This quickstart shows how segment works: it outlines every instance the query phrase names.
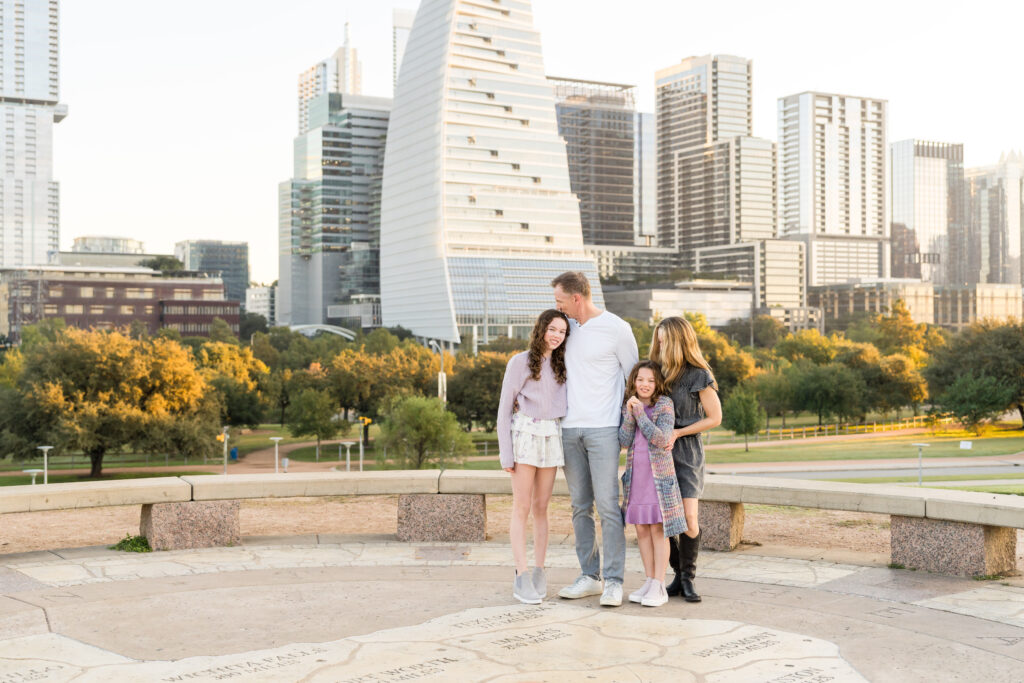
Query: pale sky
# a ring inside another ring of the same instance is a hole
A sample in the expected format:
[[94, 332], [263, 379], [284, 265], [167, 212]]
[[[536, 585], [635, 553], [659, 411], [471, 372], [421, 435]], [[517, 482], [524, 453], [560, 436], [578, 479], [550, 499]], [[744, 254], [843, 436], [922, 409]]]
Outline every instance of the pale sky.
[[[149, 252], [171, 253], [175, 241], [186, 239], [248, 240], [253, 280], [269, 282], [277, 278], [277, 184], [291, 176], [297, 75], [339, 47], [347, 19], [363, 65], [364, 95], [391, 95], [391, 8], [416, 8], [417, 0], [180, 0], [172, 4], [131, 0], [64, 0], [61, 4], [61, 97], [71, 114], [55, 128], [55, 178], [61, 182], [61, 248], [68, 249], [75, 236], [98, 234], [141, 238]], [[548, 74], [638, 85], [640, 110], [653, 111], [653, 73], [690, 55], [726, 53], [754, 59], [754, 135], [776, 139], [776, 98], [808, 89], [889, 99], [889, 141], [912, 138], [964, 143], [967, 166], [994, 164], [1003, 150], [1024, 148], [1024, 99], [1020, 78], [1023, 4], [1001, 0], [910, 2], [903, 0], [848, 2], [767, 0], [701, 2], [686, 0], [534, 0], [535, 23], [541, 34]]]

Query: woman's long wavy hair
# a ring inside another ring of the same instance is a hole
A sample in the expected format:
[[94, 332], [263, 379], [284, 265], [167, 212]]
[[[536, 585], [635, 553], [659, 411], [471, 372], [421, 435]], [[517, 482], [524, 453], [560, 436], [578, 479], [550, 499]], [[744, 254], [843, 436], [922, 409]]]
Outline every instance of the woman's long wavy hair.
[[544, 354], [546, 349], [545, 334], [551, 322], [558, 317], [566, 323], [566, 334], [562, 344], [551, 352], [551, 366], [557, 380], [560, 384], [564, 384], [566, 380], [565, 355], [566, 342], [570, 333], [570, 325], [566, 315], [555, 309], [548, 309], [540, 314], [531, 334], [528, 359], [528, 365], [532, 379], [539, 380]]
[[[648, 358], [660, 364], [667, 386], [673, 386], [688, 366], [692, 366], [705, 369], [711, 374], [713, 387], [718, 391], [718, 386], [710, 366], [701, 352], [695, 330], [687, 320], [681, 317], [673, 316], [662, 320], [655, 329]], [[658, 331], [663, 330], [664, 341], [660, 343]]]

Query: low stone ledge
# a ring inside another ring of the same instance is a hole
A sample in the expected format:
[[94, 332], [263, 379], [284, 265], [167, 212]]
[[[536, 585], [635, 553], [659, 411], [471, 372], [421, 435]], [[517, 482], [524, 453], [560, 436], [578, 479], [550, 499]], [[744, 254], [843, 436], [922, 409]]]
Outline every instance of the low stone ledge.
[[438, 480], [441, 470], [418, 470], [412, 471], [355, 472], [323, 472], [247, 474], [206, 476], [186, 476], [181, 478], [192, 486], [192, 500], [229, 500], [255, 498], [307, 497], [353, 495], [385, 495], [415, 493], [434, 494], [438, 493]]
[[408, 494], [399, 496], [397, 515], [397, 537], [401, 542], [483, 542], [486, 537], [486, 513], [485, 496], [481, 494]]
[[[444, 470], [440, 475], [438, 483], [438, 493], [447, 494], [463, 494], [512, 495], [511, 475], [503, 471]], [[552, 494], [556, 496], [568, 496], [569, 492], [564, 474], [560, 467], [556, 473]]]
[[891, 519], [891, 562], [908, 568], [919, 569], [935, 573], [969, 576], [979, 576], [1014, 573], [1016, 568], [1016, 530], [1012, 528], [933, 519], [908, 517], [893, 515]]
[[191, 501], [192, 487], [179, 477], [155, 477], [144, 479], [138, 479], [28, 485], [5, 487], [0, 498], [0, 513], [70, 509], [184, 501]]
[[700, 500], [699, 505], [699, 524], [701, 531], [701, 548], [709, 550], [722, 551], [730, 551], [736, 548], [742, 539], [745, 517], [744, 506], [740, 503], [735, 503]]
[[171, 550], [239, 545], [241, 541], [240, 528], [240, 500], [212, 501], [147, 504], [142, 507], [140, 526], [140, 534], [146, 537], [154, 550]]

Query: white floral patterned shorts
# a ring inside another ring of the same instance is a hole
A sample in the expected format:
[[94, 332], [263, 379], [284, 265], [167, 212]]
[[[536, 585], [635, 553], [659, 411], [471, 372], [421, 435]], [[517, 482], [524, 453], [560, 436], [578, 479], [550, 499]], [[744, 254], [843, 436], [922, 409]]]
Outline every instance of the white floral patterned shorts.
[[511, 428], [513, 452], [515, 462], [538, 467], [558, 467], [564, 465], [560, 423], [558, 419], [534, 419], [517, 412], [513, 415]]

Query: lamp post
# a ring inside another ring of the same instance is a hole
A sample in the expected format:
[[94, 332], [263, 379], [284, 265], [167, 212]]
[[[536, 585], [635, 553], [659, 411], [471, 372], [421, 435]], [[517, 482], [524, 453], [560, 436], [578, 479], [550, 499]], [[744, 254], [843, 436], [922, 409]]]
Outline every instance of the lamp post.
[[222, 430], [223, 452], [223, 474], [226, 475], [227, 473], [228, 446], [229, 436], [229, 429], [226, 425]]
[[346, 466], [346, 471], [350, 471], [350, 455], [351, 447], [357, 442], [347, 441], [339, 443], [339, 461], [341, 460], [340, 449], [342, 445], [346, 448], [345, 458]]
[[36, 448], [43, 452], [44, 464], [43, 475], [44, 473], [44, 485], [48, 483], [48, 453], [54, 446], [40, 446]]
[[438, 397], [441, 401], [442, 405], [446, 405], [446, 375], [444, 367], [444, 350], [443, 346], [439, 345], [437, 341], [433, 340], [429, 340], [429, 343], [432, 348], [439, 353], [440, 359], [440, 370], [438, 376]]
[[270, 440], [274, 441], [275, 445], [275, 473], [279, 473], [279, 443], [284, 437], [270, 437]]
[[919, 480], [918, 482], [919, 486], [923, 486], [923, 453], [922, 449], [925, 447], [930, 447], [930, 444], [924, 443], [913, 443], [912, 445], [918, 447], [919, 469]]

